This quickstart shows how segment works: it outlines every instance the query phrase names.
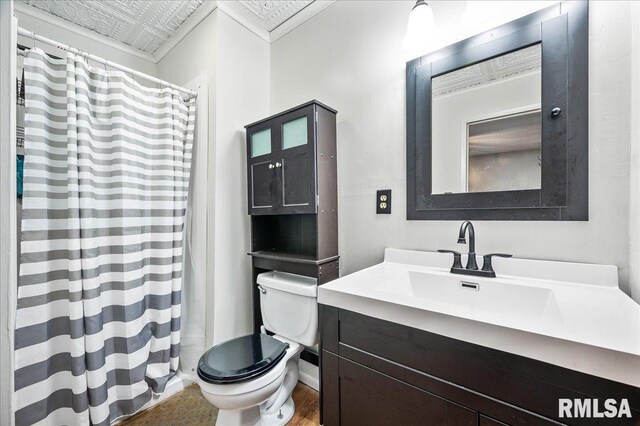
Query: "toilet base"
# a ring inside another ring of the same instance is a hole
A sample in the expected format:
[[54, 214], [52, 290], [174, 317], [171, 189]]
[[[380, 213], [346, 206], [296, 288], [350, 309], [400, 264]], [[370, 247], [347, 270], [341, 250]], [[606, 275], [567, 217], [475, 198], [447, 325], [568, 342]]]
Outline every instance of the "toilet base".
[[254, 406], [249, 408], [236, 410], [231, 410], [221, 409], [219, 410], [216, 422], [216, 426], [259, 426], [261, 418], [260, 413], [260, 406]]
[[261, 413], [261, 406], [254, 406], [246, 409], [236, 410], [228, 410], [220, 409], [216, 421], [216, 426], [284, 426], [292, 418], [295, 411], [295, 405], [292, 398], [290, 396], [277, 413], [269, 414]]
[[295, 405], [291, 395], [287, 400], [282, 406], [279, 411], [273, 414], [263, 414], [261, 426], [282, 426], [289, 422], [293, 416], [295, 411]]

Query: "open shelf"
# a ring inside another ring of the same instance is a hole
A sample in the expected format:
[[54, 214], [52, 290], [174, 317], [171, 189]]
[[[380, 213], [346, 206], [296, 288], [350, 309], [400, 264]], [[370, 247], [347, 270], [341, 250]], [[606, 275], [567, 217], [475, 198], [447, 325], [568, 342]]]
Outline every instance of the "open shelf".
[[339, 258], [337, 255], [324, 259], [317, 259], [313, 256], [296, 253], [279, 251], [280, 250], [260, 250], [258, 251], [248, 253], [248, 255], [259, 258], [270, 259], [288, 262], [299, 263], [313, 265], [320, 265], [324, 263], [330, 262]]

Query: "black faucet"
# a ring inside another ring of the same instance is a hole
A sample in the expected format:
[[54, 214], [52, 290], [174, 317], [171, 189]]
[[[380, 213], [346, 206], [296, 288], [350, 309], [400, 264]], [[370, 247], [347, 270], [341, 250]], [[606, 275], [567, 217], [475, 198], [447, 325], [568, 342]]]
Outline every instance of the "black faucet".
[[466, 270], [478, 270], [476, 259], [475, 246], [475, 231], [473, 226], [470, 221], [466, 221], [462, 223], [459, 232], [457, 244], [464, 244], [467, 242], [465, 236], [468, 229], [469, 237], [469, 249]]
[[493, 269], [491, 260], [493, 256], [509, 258], [513, 256], [511, 254], [495, 253], [488, 254], [483, 256], [483, 265], [482, 269], [478, 269], [475, 250], [475, 231], [471, 221], [466, 221], [461, 224], [457, 243], [462, 244], [466, 244], [466, 235], [468, 229], [469, 239], [469, 250], [466, 268], [462, 266], [461, 257], [461, 253], [451, 250], [437, 250], [441, 253], [450, 253], [454, 255], [454, 262], [449, 272], [457, 274], [470, 275], [485, 277], [497, 277]]

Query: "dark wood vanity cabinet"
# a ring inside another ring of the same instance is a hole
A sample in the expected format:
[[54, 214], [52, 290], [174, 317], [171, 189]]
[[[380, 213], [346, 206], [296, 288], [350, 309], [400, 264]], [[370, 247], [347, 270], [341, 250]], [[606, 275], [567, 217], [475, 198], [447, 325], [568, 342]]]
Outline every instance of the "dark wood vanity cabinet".
[[[470, 425], [491, 426], [514, 425], [640, 425], [640, 389], [539, 361], [450, 338], [329, 306], [320, 305], [321, 343], [321, 422], [324, 426], [349, 425]], [[602, 403], [609, 398], [629, 400], [632, 418], [559, 418], [558, 398], [598, 398]]]
[[248, 210], [250, 215], [312, 214], [317, 212], [319, 191], [319, 175], [326, 173], [323, 158], [326, 154], [335, 158], [335, 127], [336, 111], [316, 101], [312, 101], [295, 108], [246, 126], [248, 189]]
[[[477, 413], [459, 405], [372, 369], [351, 361], [345, 358], [336, 357], [338, 364], [340, 401], [340, 423], [347, 425], [427, 425], [472, 426], [477, 425]], [[332, 424], [326, 421], [325, 425]]]

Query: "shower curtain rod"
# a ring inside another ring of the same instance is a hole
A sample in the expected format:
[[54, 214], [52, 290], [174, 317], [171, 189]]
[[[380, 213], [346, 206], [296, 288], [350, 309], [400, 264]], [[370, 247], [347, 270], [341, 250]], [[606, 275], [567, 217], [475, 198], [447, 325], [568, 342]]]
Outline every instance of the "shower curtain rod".
[[124, 72], [171, 88], [187, 94], [193, 97], [197, 97], [197, 92], [168, 82], [130, 68], [108, 60], [66, 45], [39, 35], [23, 28], [18, 27], [18, 35], [30, 38], [34, 41], [38, 41], [55, 47], [84, 57], [93, 61]]

